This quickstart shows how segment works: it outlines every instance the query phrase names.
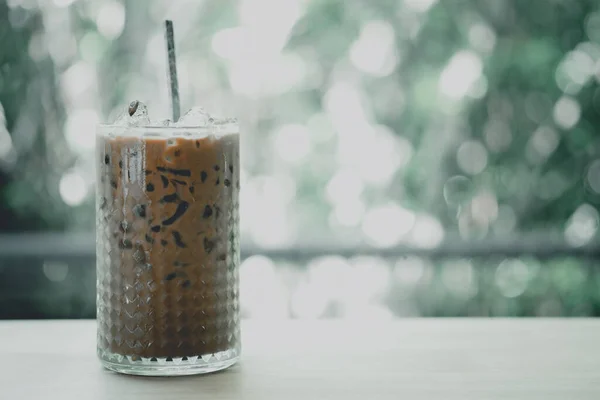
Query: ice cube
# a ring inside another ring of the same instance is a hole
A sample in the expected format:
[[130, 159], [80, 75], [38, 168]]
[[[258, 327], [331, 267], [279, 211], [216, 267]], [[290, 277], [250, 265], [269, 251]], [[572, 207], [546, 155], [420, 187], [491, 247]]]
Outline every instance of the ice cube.
[[171, 125], [172, 123], [173, 122], [169, 119], [165, 119], [161, 120], [155, 120], [151, 121], [149, 125], [153, 127], [167, 127]]
[[148, 114], [147, 106], [143, 103], [136, 100], [131, 102], [128, 110], [131, 117], [131, 125], [136, 126], [140, 126], [149, 125], [150, 121]]
[[213, 120], [213, 125], [218, 126], [220, 125], [237, 124], [239, 119], [231, 117], [219, 118], [214, 117]]
[[136, 126], [147, 126], [150, 124], [150, 120], [148, 114], [147, 106], [143, 103], [134, 99], [129, 105], [117, 118], [114, 123], [114, 125], [127, 126], [131, 127]]
[[206, 127], [212, 124], [213, 119], [207, 111], [202, 107], [196, 107], [192, 108], [183, 115], [175, 124], [175, 126], [184, 127]]

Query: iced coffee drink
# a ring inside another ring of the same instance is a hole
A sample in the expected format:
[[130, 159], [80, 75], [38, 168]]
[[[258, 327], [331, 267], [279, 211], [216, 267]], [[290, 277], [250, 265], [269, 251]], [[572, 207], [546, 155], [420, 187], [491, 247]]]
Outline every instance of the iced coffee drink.
[[214, 371], [232, 365], [238, 358], [240, 349], [238, 287], [239, 243], [239, 134], [236, 120], [210, 118], [202, 109], [194, 109], [175, 124], [149, 122], [144, 105], [134, 102], [125, 116], [114, 125], [99, 126], [97, 138], [97, 284], [98, 355], [106, 367], [122, 372], [151, 375], [188, 374]]

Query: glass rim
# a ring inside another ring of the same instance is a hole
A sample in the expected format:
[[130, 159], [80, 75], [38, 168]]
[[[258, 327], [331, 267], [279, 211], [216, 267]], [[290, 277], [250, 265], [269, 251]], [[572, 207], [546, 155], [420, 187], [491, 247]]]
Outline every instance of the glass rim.
[[188, 136], [184, 134], [199, 135], [214, 135], [239, 134], [239, 123], [236, 121], [229, 121], [222, 124], [215, 124], [208, 126], [158, 126], [154, 125], [146, 126], [127, 126], [105, 123], [98, 123], [95, 130], [99, 133], [105, 133], [109, 132], [116, 136], [132, 136], [153, 137], [174, 134]]

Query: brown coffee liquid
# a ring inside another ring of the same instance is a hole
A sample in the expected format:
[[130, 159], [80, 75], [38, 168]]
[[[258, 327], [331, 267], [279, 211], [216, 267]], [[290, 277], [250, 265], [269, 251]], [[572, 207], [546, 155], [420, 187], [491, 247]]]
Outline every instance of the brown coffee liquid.
[[239, 196], [239, 136], [233, 134], [220, 137], [190, 138], [172, 138], [98, 137], [97, 153], [99, 157], [97, 202], [98, 342], [99, 349], [121, 355], [139, 357], [189, 357], [215, 353], [239, 346], [239, 305], [238, 298], [239, 232], [238, 202]]

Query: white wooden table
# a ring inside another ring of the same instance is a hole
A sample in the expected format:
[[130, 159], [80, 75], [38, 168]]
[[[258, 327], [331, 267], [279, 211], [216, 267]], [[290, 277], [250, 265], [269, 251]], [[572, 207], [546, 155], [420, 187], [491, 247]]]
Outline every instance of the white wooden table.
[[290, 322], [246, 321], [243, 326], [243, 356], [240, 365], [224, 372], [203, 376], [171, 378], [148, 378], [119, 375], [102, 369], [95, 356], [95, 321], [0, 321], [0, 399], [59, 399], [63, 400], [126, 399], [255, 399], [268, 400], [303, 399], [445, 399], [528, 399], [600, 399], [600, 320], [558, 320], [410, 319], [384, 323], [327, 321], [319, 322]]

